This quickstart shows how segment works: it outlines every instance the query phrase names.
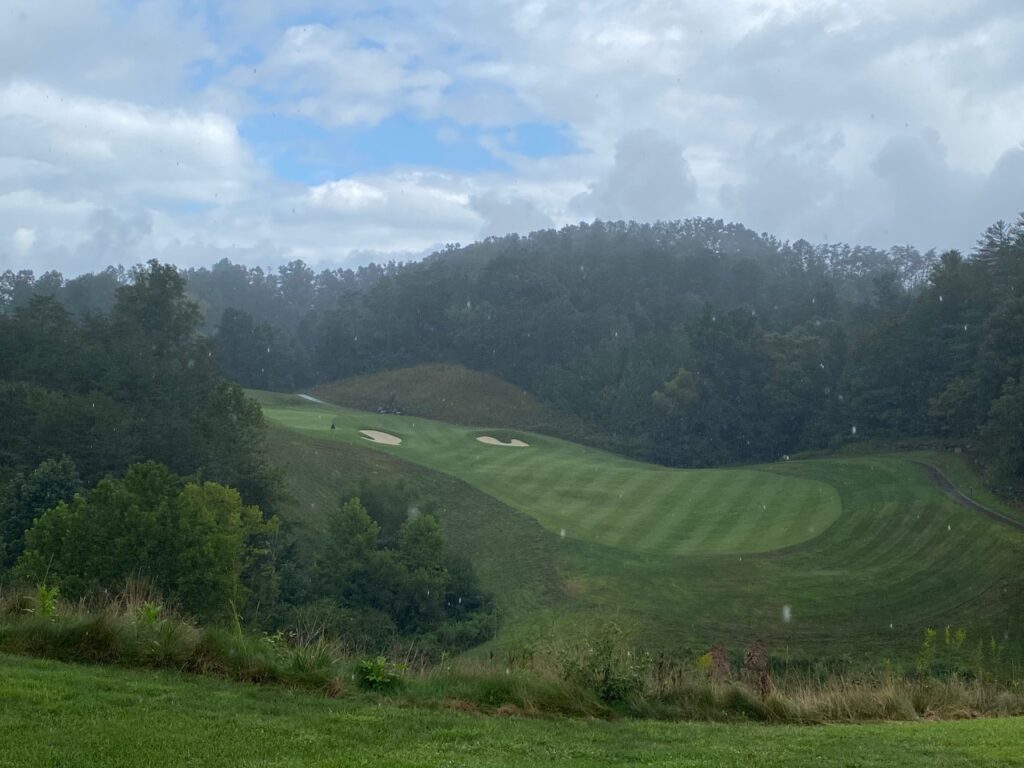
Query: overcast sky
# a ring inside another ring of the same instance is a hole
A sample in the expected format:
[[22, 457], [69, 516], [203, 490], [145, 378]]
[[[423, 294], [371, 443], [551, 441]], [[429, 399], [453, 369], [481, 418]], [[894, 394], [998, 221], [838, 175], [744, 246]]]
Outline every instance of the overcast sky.
[[317, 266], [359, 264], [391, 254], [407, 258], [442, 244], [599, 218], [649, 220], [713, 215], [789, 239], [969, 248], [986, 224], [1024, 211], [1024, 2], [1020, 0], [561, 0], [412, 0], [408, 2], [129, 2], [125, 0], [5, 0], [0, 6], [0, 268], [60, 269], [67, 275], [156, 256], [185, 266], [222, 259], [273, 265], [297, 257]]

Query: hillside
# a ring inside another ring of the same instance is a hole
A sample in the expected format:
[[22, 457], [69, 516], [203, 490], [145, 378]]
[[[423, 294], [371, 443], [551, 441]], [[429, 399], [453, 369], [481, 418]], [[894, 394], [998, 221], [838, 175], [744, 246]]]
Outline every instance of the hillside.
[[564, 593], [557, 569], [554, 543], [535, 520], [456, 478], [387, 454], [338, 441], [314, 441], [296, 431], [272, 424], [268, 437], [269, 456], [273, 466], [283, 472], [285, 499], [282, 514], [285, 520], [298, 528], [298, 539], [303, 549], [325, 529], [327, 510], [340, 504], [343, 493], [352, 491], [360, 480], [389, 478], [407, 480], [442, 502], [440, 517], [447, 543], [456, 552], [471, 558], [485, 587], [496, 594], [502, 621], [527, 626], [539, 620], [551, 609], [563, 603]]
[[[292, 396], [261, 394], [281, 467], [305, 469], [291, 481], [307, 499], [339, 485], [338, 469], [429, 475], [446, 503], [445, 526], [487, 574], [487, 586], [500, 594], [521, 590], [520, 578], [543, 562], [559, 580], [544, 579], [532, 598], [509, 600], [527, 608], [505, 617], [498, 640], [506, 644], [533, 643], [556, 635], [571, 636], [610, 619], [635, 631], [650, 647], [698, 650], [719, 639], [735, 646], [757, 636], [797, 657], [910, 658], [918, 651], [924, 627], [964, 627], [972, 641], [1006, 636], [1016, 643], [1023, 624], [1020, 608], [1024, 587], [1018, 566], [1024, 553], [1024, 535], [959, 504], [936, 489], [914, 455], [883, 455], [792, 461], [740, 470], [668, 470], [526, 431], [473, 429], [414, 417], [376, 414], [308, 402]], [[399, 446], [371, 442], [359, 430], [375, 430], [401, 439]], [[479, 436], [521, 440], [528, 446], [517, 448], [480, 443]], [[317, 510], [296, 504], [294, 514], [316, 529]]]
[[426, 364], [349, 378], [315, 387], [310, 391], [318, 398], [337, 405], [372, 412], [383, 410], [468, 426], [479, 425], [527, 430], [588, 443], [600, 439], [598, 431], [575, 416], [563, 413], [543, 403], [530, 393], [492, 374], [450, 364]]

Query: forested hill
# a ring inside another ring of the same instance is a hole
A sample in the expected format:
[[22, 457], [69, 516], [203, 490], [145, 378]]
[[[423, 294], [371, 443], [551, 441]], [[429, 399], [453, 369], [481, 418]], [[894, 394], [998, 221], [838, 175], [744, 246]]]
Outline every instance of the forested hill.
[[[1024, 475], [1024, 384], [1024, 218], [1014, 226], [995, 225], [983, 234], [976, 251], [968, 255], [780, 242], [736, 225], [703, 219], [652, 225], [595, 223], [489, 240], [465, 247], [451, 247], [419, 263], [316, 273], [297, 261], [273, 273], [227, 263], [187, 272], [188, 290], [202, 305], [224, 374], [248, 386], [285, 389], [424, 362], [452, 362], [496, 374], [619, 437], [619, 448], [660, 461], [698, 466], [760, 460], [855, 439], [932, 436], [975, 441], [1000, 482], [1010, 488]], [[104, 291], [112, 295], [120, 274], [112, 270], [66, 282], [58, 276], [5, 275], [1, 292], [9, 312], [33, 292], [54, 294], [77, 315], [103, 308]]]

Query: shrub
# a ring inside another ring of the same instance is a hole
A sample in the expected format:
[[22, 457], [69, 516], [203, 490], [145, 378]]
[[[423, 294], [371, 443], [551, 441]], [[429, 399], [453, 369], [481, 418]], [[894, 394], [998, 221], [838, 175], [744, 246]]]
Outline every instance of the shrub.
[[61, 591], [57, 586], [47, 587], [44, 583], [37, 585], [36, 596], [36, 611], [41, 616], [52, 617], [56, 610], [57, 600]]
[[359, 661], [356, 666], [356, 679], [360, 689], [384, 692], [396, 689], [402, 683], [402, 675], [406, 665], [391, 663], [383, 655]]
[[563, 650], [560, 659], [561, 672], [564, 679], [595, 693], [601, 701], [609, 704], [624, 701], [643, 692], [645, 685], [645, 677], [651, 662], [650, 656], [645, 653], [634, 653], [628, 646], [623, 632], [615, 626], [610, 626], [597, 634], [587, 642]]

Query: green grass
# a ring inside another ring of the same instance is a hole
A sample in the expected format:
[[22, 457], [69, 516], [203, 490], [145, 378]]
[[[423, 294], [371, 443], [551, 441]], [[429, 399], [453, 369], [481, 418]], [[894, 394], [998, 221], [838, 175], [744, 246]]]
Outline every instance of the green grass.
[[[792, 545], [820, 534], [839, 517], [838, 495], [827, 483], [753, 470], [674, 470], [637, 462], [538, 433], [503, 431], [498, 437], [519, 437], [530, 445], [524, 449], [484, 445], [474, 438], [490, 432], [416, 417], [381, 415], [309, 402], [296, 397], [261, 396], [265, 414], [271, 421], [316, 438], [372, 447], [458, 478], [530, 516], [561, 537], [582, 540], [638, 553], [755, 553]], [[403, 438], [400, 447], [374, 444], [359, 435], [362, 429], [380, 430]]]
[[[754, 637], [763, 637], [777, 656], [878, 661], [891, 657], [909, 664], [920, 647], [924, 627], [967, 628], [972, 652], [980, 641], [989, 649], [993, 640], [1016, 649], [1002, 653], [1003, 662], [1019, 650], [1024, 621], [1024, 537], [952, 502], [934, 489], [912, 458], [948, 459], [934, 454], [855, 456], [786, 462], [749, 470], [676, 471], [636, 463], [547, 437], [516, 432], [532, 445], [526, 449], [488, 447], [476, 442], [473, 435], [488, 431], [431, 422], [425, 419], [376, 415], [299, 402], [293, 396], [261, 394], [270, 423], [272, 460], [286, 471], [293, 499], [285, 515], [304, 523], [314, 536], [321, 529], [325, 508], [339, 502], [342, 488], [365, 475], [405, 477], [427, 484], [444, 503], [441, 519], [453, 547], [471, 556], [486, 587], [497, 594], [501, 627], [497, 647], [534, 646], [567, 636], [579, 636], [611, 620], [634, 634], [639, 644], [679, 654], [698, 653], [718, 640], [735, 652]], [[393, 448], [372, 444], [357, 435], [359, 428], [376, 428], [403, 436], [404, 444]], [[707, 525], [709, 506], [724, 516], [722, 525]], [[798, 531], [808, 516], [819, 521], [815, 531]], [[775, 501], [758, 507], [742, 494]], [[973, 477], [968, 465], [958, 465], [961, 479]], [[734, 551], [789, 544], [775, 551]], [[814, 507], [815, 498], [829, 499], [829, 505]]]
[[281, 426], [269, 429], [269, 453], [272, 464], [284, 473], [286, 501], [282, 516], [299, 529], [299, 541], [306, 551], [320, 536], [326, 524], [326, 511], [339, 505], [346, 489], [353, 489], [361, 479], [403, 478], [442, 503], [441, 520], [447, 543], [455, 551], [472, 559], [485, 587], [497, 595], [501, 621], [526, 631], [530, 627], [539, 632], [547, 617], [565, 601], [558, 569], [558, 544], [535, 520], [453, 477], [387, 454], [339, 441], [317, 441]]
[[396, 406], [406, 415], [418, 416], [466, 426], [485, 424], [495, 427], [509, 427], [553, 435], [576, 441], [589, 442], [599, 439], [598, 430], [575, 417], [558, 411], [541, 402], [530, 393], [493, 375], [450, 364], [426, 364], [354, 377], [318, 386], [311, 393], [318, 398], [337, 405], [371, 412]]
[[363, 698], [331, 699], [287, 690], [184, 677], [170, 672], [137, 672], [0, 656], [0, 766], [23, 768], [62, 766], [144, 767], [213, 766], [518, 766], [603, 766], [616, 765], [746, 767], [838, 765], [853, 766], [1005, 767], [1022, 765], [1023, 718], [809, 727], [490, 717], [462, 712], [376, 704]]
[[978, 470], [965, 454], [946, 453], [942, 454], [921, 455], [921, 460], [926, 461], [938, 467], [953, 483], [960, 491], [980, 503], [1013, 519], [1024, 521], [1024, 503], [1011, 501], [997, 496], [983, 481]]

